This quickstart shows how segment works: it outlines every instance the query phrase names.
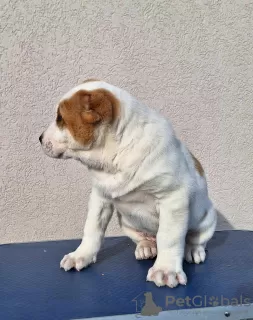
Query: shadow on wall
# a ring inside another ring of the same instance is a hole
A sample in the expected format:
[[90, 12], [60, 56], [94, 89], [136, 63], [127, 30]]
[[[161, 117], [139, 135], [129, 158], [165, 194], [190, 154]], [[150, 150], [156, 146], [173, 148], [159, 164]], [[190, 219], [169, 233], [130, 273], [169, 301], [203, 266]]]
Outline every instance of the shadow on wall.
[[218, 217], [216, 230], [233, 230], [234, 228], [231, 224], [219, 210], [217, 210]]

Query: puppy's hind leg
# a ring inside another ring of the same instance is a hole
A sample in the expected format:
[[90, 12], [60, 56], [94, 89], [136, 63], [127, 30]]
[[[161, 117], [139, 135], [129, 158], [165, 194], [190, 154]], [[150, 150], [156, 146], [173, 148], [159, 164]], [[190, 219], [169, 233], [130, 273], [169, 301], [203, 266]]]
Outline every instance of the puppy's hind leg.
[[185, 260], [190, 263], [194, 263], [198, 264], [205, 261], [206, 255], [205, 248], [207, 243], [212, 237], [214, 233], [216, 226], [217, 216], [215, 208], [212, 206], [207, 212], [196, 230], [192, 230], [188, 231], [186, 238], [185, 253]]
[[136, 244], [135, 256], [137, 260], [150, 259], [152, 259], [156, 257], [157, 253], [157, 248], [155, 236], [150, 236], [142, 232], [140, 232], [134, 229], [129, 227], [122, 224], [121, 227], [124, 233], [136, 243], [137, 245]]

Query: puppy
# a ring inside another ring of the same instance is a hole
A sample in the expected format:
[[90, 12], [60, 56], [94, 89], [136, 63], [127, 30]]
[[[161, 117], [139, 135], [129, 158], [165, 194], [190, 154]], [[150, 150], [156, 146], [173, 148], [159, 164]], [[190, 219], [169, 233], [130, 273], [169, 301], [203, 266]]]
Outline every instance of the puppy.
[[135, 259], [147, 259], [157, 257], [153, 267], [148, 271], [147, 280], [153, 282], [158, 286], [175, 287], [179, 284], [185, 285], [188, 281], [181, 265], [184, 258], [189, 262], [198, 264], [205, 261], [205, 247], [215, 231], [216, 223], [216, 212], [208, 196], [207, 185], [203, 168], [199, 162], [176, 136], [169, 121], [156, 111], [147, 107], [124, 90], [102, 81], [89, 80], [67, 92], [58, 104], [56, 118], [39, 139], [45, 153], [50, 157], [64, 159], [72, 158], [80, 161], [89, 168], [92, 178], [92, 188], [82, 242], [76, 250], [64, 256], [59, 266], [67, 271], [74, 267], [78, 271], [95, 262], [105, 231], [114, 211], [117, 212], [122, 231], [136, 243]]

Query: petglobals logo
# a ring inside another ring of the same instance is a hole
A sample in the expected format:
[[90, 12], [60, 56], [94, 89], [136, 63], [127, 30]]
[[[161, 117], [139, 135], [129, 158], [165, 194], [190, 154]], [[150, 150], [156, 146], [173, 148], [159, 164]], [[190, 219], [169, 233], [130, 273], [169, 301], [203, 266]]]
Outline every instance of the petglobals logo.
[[164, 300], [163, 298], [158, 305], [156, 302], [156, 300], [153, 296], [152, 292], [142, 292], [131, 301], [135, 303], [136, 313], [147, 316], [153, 316], [157, 315], [162, 311], [166, 311], [172, 309], [202, 308], [206, 307], [229, 306], [235, 306], [248, 305], [252, 303], [251, 299], [247, 298], [242, 295], [232, 298], [228, 298], [223, 295], [220, 296], [196, 295], [192, 297], [186, 296], [187, 297], [164, 296]]
[[194, 308], [222, 306], [233, 306], [248, 305], [252, 302], [249, 298], [243, 297], [243, 295], [238, 296], [240, 297], [228, 298], [227, 297], [222, 295], [220, 296], [211, 296], [203, 295], [205, 296], [197, 295], [192, 297], [187, 296], [185, 297], [177, 298], [173, 296], [166, 296], [166, 304], [165, 302], [166, 309], [170, 309], [171, 306], [176, 306], [180, 308], [185, 308], [190, 307]]

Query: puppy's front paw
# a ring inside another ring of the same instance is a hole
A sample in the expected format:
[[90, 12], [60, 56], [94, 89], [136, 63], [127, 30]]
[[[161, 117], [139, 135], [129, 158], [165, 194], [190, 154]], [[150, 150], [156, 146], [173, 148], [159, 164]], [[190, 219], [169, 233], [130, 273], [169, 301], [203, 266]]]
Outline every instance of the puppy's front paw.
[[162, 267], [156, 266], [154, 266], [148, 270], [147, 281], [150, 281], [155, 283], [158, 287], [167, 285], [168, 287], [173, 288], [177, 286], [178, 284], [185, 285], [186, 285], [187, 281], [187, 278], [183, 270], [177, 272], [169, 270], [170, 269]]
[[205, 261], [206, 256], [205, 247], [201, 245], [193, 245], [187, 244], [185, 248], [185, 260], [190, 263], [194, 263], [199, 264]]
[[64, 256], [60, 263], [60, 268], [62, 268], [66, 271], [68, 271], [73, 268], [74, 268], [78, 271], [88, 266], [89, 264], [97, 262], [96, 261], [96, 257], [91, 258], [87, 257], [83, 254], [77, 253], [79, 252], [74, 251]]
[[149, 259], [153, 259], [157, 254], [157, 250], [156, 243], [153, 241], [145, 240], [141, 240], [137, 245], [135, 252], [135, 256], [137, 260]]

